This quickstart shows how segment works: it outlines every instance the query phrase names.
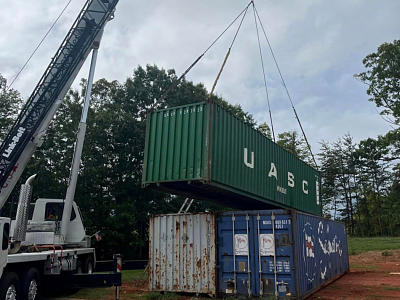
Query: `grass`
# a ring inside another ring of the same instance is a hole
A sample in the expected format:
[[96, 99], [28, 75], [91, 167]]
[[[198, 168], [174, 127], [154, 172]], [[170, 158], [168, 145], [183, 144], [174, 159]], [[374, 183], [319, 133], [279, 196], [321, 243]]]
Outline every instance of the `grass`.
[[144, 273], [144, 270], [123, 270], [122, 273], [122, 282], [125, 283], [132, 282], [130, 281], [137, 280], [142, 280], [146, 279], [147, 274]]
[[400, 291], [400, 287], [385, 287], [384, 289], [386, 290], [393, 291]]
[[[91, 289], [81, 289], [75, 293], [71, 294], [66, 298], [81, 299], [102, 299], [109, 296], [113, 295], [115, 292], [115, 288], [93, 288]], [[122, 270], [122, 283], [128, 283], [134, 280], [138, 280], [145, 279], [146, 275], [143, 270]], [[131, 295], [133, 296], [128, 299], [136, 299], [135, 295]], [[148, 298], [151, 299], [161, 299], [160, 297], [158, 298]], [[167, 298], [162, 298], [165, 299]]]
[[378, 268], [377, 266], [365, 265], [359, 265], [351, 264], [351, 268], [353, 269], [364, 270], [377, 270]]
[[400, 237], [378, 237], [366, 238], [352, 237], [348, 237], [349, 254], [352, 255], [358, 254], [369, 251], [374, 251], [389, 250], [400, 249]]

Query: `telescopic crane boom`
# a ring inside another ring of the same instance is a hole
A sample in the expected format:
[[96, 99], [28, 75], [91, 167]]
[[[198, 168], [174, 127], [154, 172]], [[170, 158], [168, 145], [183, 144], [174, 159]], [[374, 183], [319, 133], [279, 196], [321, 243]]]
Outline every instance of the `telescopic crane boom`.
[[113, 18], [113, 13], [118, 0], [88, 0], [59, 48], [33, 92], [27, 101], [12, 128], [1, 145], [0, 150], [0, 208], [3, 207], [36, 148], [41, 146], [44, 135], [49, 125], [64, 97], [92, 49], [98, 47], [106, 23]]

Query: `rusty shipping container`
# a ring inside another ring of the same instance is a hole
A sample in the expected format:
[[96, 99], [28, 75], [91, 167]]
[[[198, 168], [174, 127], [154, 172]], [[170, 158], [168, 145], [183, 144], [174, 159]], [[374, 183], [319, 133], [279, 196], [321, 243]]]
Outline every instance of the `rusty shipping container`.
[[321, 215], [320, 186], [320, 173], [313, 168], [273, 142], [249, 125], [243, 122], [215, 103], [202, 102], [194, 104], [156, 111], [150, 114], [147, 121], [146, 141], [142, 184], [146, 186], [154, 186], [175, 193], [183, 194], [194, 198], [212, 200], [229, 207], [239, 209], [254, 209], [291, 208], [312, 214]]
[[216, 277], [215, 218], [213, 214], [203, 214], [188, 214], [166, 215], [155, 216], [150, 218], [149, 241], [149, 290], [154, 291], [187, 292], [192, 293], [216, 295]]
[[347, 239], [344, 224], [313, 215], [287, 210], [257, 210], [247, 211], [224, 212], [219, 214], [167, 215], [152, 217], [150, 224], [150, 270], [149, 274], [150, 290], [198, 293], [204, 293], [217, 296], [278, 297], [282, 299], [304, 299], [342, 275], [349, 270]]

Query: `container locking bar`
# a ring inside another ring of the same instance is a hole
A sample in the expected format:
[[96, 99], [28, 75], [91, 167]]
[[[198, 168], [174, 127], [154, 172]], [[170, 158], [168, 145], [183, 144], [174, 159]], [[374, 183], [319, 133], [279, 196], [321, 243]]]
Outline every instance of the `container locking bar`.
[[250, 261], [250, 257], [249, 240], [249, 215], [246, 215], [246, 229], [248, 242], [247, 257], [247, 267], [248, 279], [247, 283], [248, 291], [248, 296], [251, 297], [251, 274]]
[[263, 294], [263, 290], [262, 273], [261, 257], [261, 253], [260, 244], [261, 246], [260, 239], [260, 216], [261, 215], [257, 214], [257, 231], [258, 249], [258, 253], [259, 271], [260, 291], [260, 296], [264, 295]]
[[234, 293], [236, 296], [237, 292], [237, 288], [236, 263], [236, 252], [235, 235], [235, 216], [236, 215], [232, 214], [232, 229], [233, 247], [233, 267], [234, 285]]

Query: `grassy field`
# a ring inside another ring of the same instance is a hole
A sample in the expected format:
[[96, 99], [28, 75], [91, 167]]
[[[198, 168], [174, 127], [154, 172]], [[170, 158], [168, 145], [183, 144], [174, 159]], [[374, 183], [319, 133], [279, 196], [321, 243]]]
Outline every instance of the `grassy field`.
[[387, 250], [400, 249], [400, 237], [380, 237], [366, 238], [348, 237], [348, 241], [349, 255], [353, 255], [358, 254], [369, 251], [378, 251]]

